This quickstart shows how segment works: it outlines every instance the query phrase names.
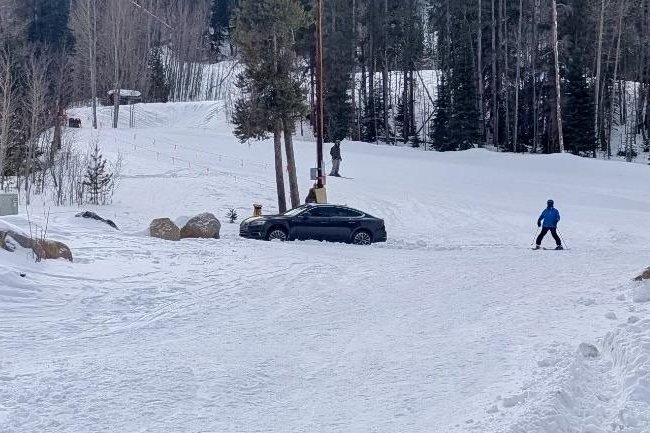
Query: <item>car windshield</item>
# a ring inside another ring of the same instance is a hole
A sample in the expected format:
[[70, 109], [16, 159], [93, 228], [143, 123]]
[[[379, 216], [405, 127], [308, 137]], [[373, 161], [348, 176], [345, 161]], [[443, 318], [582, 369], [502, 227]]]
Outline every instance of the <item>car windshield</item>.
[[309, 206], [304, 205], [299, 207], [298, 207], [288, 211], [283, 214], [285, 216], [293, 217], [298, 215], [307, 209], [311, 207]]

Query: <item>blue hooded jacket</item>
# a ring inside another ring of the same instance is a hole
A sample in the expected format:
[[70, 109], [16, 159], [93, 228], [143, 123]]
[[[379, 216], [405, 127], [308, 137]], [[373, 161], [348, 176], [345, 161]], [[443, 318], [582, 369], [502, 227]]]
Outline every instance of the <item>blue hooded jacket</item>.
[[556, 228], [560, 220], [560, 215], [559, 211], [552, 206], [549, 206], [543, 211], [538, 219], [538, 223], [543, 220], [543, 228]]

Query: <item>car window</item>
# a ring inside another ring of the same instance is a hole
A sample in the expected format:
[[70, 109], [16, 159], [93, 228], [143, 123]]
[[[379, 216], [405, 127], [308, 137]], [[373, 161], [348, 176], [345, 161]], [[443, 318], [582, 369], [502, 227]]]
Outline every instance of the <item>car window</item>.
[[296, 216], [303, 212], [304, 210], [309, 208], [311, 206], [307, 206], [303, 205], [303, 206], [298, 207], [288, 211], [283, 214], [283, 215], [291, 217]]
[[307, 213], [310, 217], [329, 218], [333, 217], [337, 217], [338, 215], [337, 209], [333, 207], [324, 207], [320, 206], [322, 207], [317, 207], [311, 210]]
[[352, 209], [346, 208], [338, 208], [338, 216], [348, 218], [356, 218], [361, 217], [364, 215], [360, 212]]

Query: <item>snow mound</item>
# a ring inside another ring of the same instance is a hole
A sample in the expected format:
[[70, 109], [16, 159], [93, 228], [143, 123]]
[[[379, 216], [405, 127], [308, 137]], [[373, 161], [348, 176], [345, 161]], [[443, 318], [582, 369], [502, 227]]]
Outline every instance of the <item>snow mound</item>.
[[643, 303], [650, 302], [650, 281], [643, 281], [633, 288], [633, 301], [636, 303]]

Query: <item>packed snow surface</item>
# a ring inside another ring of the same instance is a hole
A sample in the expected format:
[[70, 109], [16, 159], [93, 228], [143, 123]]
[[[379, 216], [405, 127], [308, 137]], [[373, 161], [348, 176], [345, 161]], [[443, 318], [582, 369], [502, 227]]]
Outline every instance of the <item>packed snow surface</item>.
[[[650, 321], [647, 283], [630, 281], [650, 263], [650, 168], [644, 165], [583, 159], [567, 155], [513, 155], [477, 150], [460, 153], [432, 153], [418, 150], [344, 142], [342, 173], [350, 179], [328, 179], [330, 201], [362, 209], [385, 220], [390, 238], [386, 244], [364, 247], [313, 242], [271, 243], [239, 239], [237, 224], [227, 224], [225, 212], [234, 207], [243, 219], [251, 214], [253, 202], [263, 204], [266, 213], [275, 211], [275, 186], [271, 142], [240, 144], [233, 137], [222, 106], [214, 103], [135, 105], [136, 128], [128, 129], [128, 111], [120, 129], [110, 130], [110, 110], [100, 112], [101, 129], [96, 133], [106, 157], [123, 159], [122, 174], [113, 205], [89, 209], [117, 222], [120, 232], [100, 222], [75, 218], [78, 208], [51, 208], [47, 236], [70, 245], [76, 261], [34, 263], [27, 253], [0, 252], [0, 432], [503, 432], [524, 433], [613, 432], [642, 433], [650, 431]], [[181, 221], [205, 211], [223, 217], [221, 239], [168, 242], [144, 236], [151, 219], [165, 217]], [[568, 251], [531, 251], [536, 219], [550, 197], [561, 211], [560, 231]], [[295, 142], [302, 195], [306, 194], [315, 153], [314, 141], [298, 135]], [[36, 198], [30, 212], [33, 223], [43, 223], [47, 200]], [[91, 129], [73, 131], [80, 149], [92, 146]], [[26, 214], [0, 219], [29, 233]], [[74, 113], [90, 126], [87, 110]]]

